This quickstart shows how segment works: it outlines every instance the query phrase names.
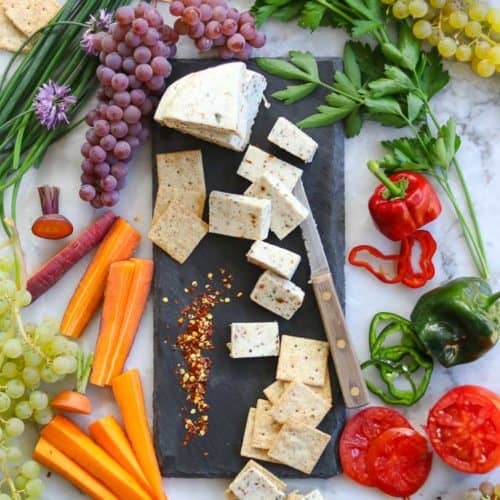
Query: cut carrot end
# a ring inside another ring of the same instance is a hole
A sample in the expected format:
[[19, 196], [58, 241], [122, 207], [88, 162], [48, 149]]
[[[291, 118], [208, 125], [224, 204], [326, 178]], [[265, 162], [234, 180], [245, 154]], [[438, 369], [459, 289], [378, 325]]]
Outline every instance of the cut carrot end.
[[92, 408], [90, 399], [84, 394], [74, 391], [62, 391], [53, 398], [51, 402], [52, 408], [62, 411], [71, 413], [91, 415]]

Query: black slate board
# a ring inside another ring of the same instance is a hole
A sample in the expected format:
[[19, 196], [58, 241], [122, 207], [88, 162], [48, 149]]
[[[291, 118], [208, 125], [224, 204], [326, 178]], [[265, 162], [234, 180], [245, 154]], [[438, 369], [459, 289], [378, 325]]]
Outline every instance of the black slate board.
[[[262, 389], [274, 381], [277, 358], [231, 360], [225, 344], [229, 341], [229, 324], [234, 321], [273, 321], [279, 318], [250, 301], [249, 294], [262, 271], [246, 262], [245, 255], [251, 245], [250, 241], [209, 234], [182, 267], [158, 248], [154, 248], [155, 271], [153, 291], [154, 308], [154, 438], [162, 475], [177, 477], [234, 477], [247, 461], [239, 452], [248, 409], [263, 397]], [[307, 131], [321, 145], [312, 164], [304, 165], [267, 141], [267, 136], [278, 116], [284, 116], [295, 122], [311, 113], [322, 101], [322, 90], [290, 107], [273, 100], [270, 110], [262, 105], [253, 130], [251, 143], [305, 169], [303, 180], [321, 235], [342, 303], [345, 295], [344, 270], [345, 251], [344, 210], [344, 136], [340, 125]], [[215, 309], [215, 349], [209, 353], [213, 363], [207, 391], [207, 400], [210, 405], [208, 434], [203, 438], [196, 438], [187, 446], [182, 445], [184, 430], [180, 409], [186, 406], [185, 394], [179, 386], [175, 372], [182, 357], [173, 348], [179, 329], [175, 323], [181, 309], [194, 298], [184, 293], [184, 288], [190, 287], [193, 279], [205, 284], [207, 272], [215, 272], [222, 266], [234, 276], [233, 288], [244, 291], [245, 297]], [[241, 194], [250, 183], [235, 174], [243, 155], [196, 139], [163, 127], [155, 126], [153, 133], [153, 154], [202, 148], [208, 193], [214, 189]], [[300, 229], [297, 229], [280, 243], [273, 235], [269, 240], [302, 255], [302, 261], [293, 281], [306, 291], [306, 298], [302, 307], [290, 321], [280, 320], [280, 332], [320, 339], [326, 339], [311, 287], [308, 283], [310, 273]], [[335, 405], [318, 428], [332, 435], [332, 440], [311, 476], [325, 478], [339, 473], [338, 440], [345, 418], [345, 409], [333, 367], [329, 361]], [[176, 60], [171, 82], [189, 73], [220, 63], [212, 60]], [[334, 71], [341, 63], [335, 58], [320, 61], [320, 71], [323, 79], [330, 80]], [[305, 477], [302, 473], [287, 467], [263, 464], [281, 477]], [[268, 82], [267, 97], [285, 85], [281, 79], [266, 75]], [[254, 62], [249, 62], [248, 68], [258, 70]], [[169, 302], [165, 303], [162, 297], [169, 297]]]

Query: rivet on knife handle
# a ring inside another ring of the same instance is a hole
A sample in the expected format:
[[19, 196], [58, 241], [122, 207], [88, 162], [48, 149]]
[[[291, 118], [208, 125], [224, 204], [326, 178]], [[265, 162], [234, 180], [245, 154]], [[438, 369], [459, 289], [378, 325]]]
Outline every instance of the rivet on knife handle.
[[312, 277], [312, 284], [329, 344], [337, 375], [346, 406], [350, 408], [356, 408], [369, 404], [369, 397], [363, 375], [347, 329], [342, 309], [340, 305], [331, 274], [325, 273], [320, 275]]

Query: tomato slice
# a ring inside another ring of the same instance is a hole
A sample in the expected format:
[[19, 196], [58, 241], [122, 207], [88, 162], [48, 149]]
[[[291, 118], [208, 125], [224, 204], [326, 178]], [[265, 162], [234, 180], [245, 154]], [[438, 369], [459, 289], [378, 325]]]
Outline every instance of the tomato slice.
[[493, 392], [480, 386], [467, 385], [454, 388], [445, 394], [430, 411], [427, 424], [427, 431], [433, 447], [436, 452], [443, 461], [452, 467], [462, 472], [483, 474], [488, 472], [500, 465], [500, 397]]
[[373, 478], [376, 486], [385, 493], [397, 497], [406, 497], [415, 493], [425, 482], [430, 472], [432, 463], [432, 453], [429, 448], [426, 438], [414, 430], [406, 428], [393, 428], [384, 432], [371, 443], [367, 455], [367, 466], [369, 475]]
[[378, 436], [388, 429], [395, 427], [402, 427], [411, 428], [411, 425], [403, 415], [392, 409], [381, 407], [369, 407], [359, 412], [349, 420], [342, 434], [339, 447], [340, 451], [340, 457], [343, 470], [346, 475], [358, 483], [368, 486], [375, 486], [374, 480], [369, 475], [367, 469], [366, 458], [369, 446]]

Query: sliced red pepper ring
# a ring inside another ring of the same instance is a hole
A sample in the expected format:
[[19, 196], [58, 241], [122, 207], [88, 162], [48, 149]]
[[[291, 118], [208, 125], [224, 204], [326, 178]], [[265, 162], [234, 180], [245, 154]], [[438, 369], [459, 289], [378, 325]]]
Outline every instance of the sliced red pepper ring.
[[[409, 257], [406, 253], [395, 254], [391, 255], [386, 255], [376, 248], [369, 245], [359, 245], [351, 249], [348, 258], [349, 263], [354, 266], [363, 268], [367, 270], [381, 281], [388, 284], [400, 283], [407, 271], [406, 267]], [[371, 263], [358, 257], [362, 252], [365, 252], [379, 260], [387, 262], [395, 262], [397, 266], [397, 272], [392, 278], [385, 273], [382, 269], [378, 270], [373, 267]], [[403, 252], [409, 252], [411, 246], [407, 245]], [[401, 250], [403, 251], [403, 246]]]
[[[402, 283], [411, 288], [418, 288], [423, 286], [428, 281], [434, 277], [435, 273], [434, 265], [432, 260], [437, 250], [437, 244], [430, 232], [423, 230], [419, 230], [412, 235], [401, 241], [402, 249], [402, 254], [409, 256], [405, 266], [406, 272], [402, 278]], [[416, 241], [420, 245], [421, 253], [420, 252], [419, 265], [420, 271], [414, 272], [411, 258]], [[409, 248], [403, 250], [407, 245]]]
[[[376, 248], [369, 245], [360, 245], [353, 248], [349, 253], [348, 260], [350, 264], [367, 270], [381, 281], [388, 284], [402, 283], [411, 288], [420, 288], [435, 276], [435, 269], [432, 261], [437, 249], [437, 244], [430, 232], [423, 230], [419, 230], [401, 241], [400, 255], [386, 255]], [[360, 253], [366, 252], [377, 259], [387, 262], [395, 262], [397, 265], [396, 274], [392, 277], [388, 276], [382, 269], [378, 270], [369, 262], [360, 258]], [[420, 272], [413, 271], [412, 258], [414, 248], [417, 241], [420, 246], [421, 251], [419, 259]]]

